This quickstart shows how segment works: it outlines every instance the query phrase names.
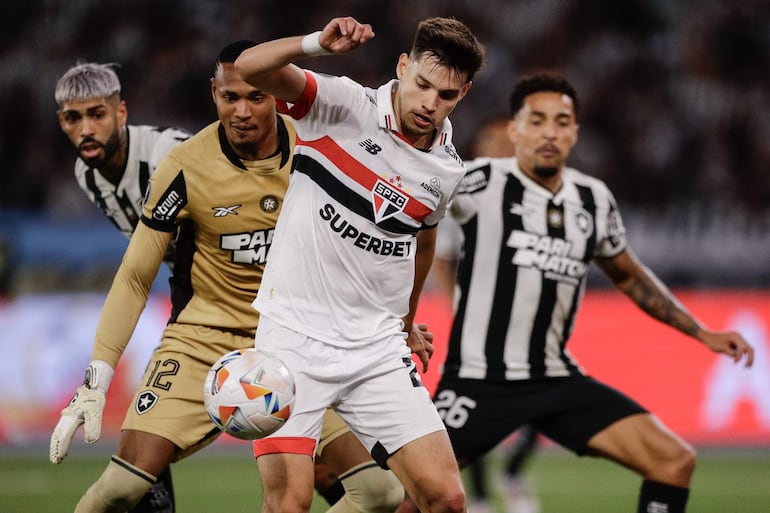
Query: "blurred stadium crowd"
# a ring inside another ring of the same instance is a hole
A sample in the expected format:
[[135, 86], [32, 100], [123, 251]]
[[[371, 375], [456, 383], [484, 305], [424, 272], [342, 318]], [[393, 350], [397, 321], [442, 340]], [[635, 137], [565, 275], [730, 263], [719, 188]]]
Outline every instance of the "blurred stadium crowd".
[[[464, 154], [478, 125], [507, 111], [508, 95], [516, 79], [524, 72], [548, 68], [564, 72], [576, 86], [581, 100], [580, 140], [573, 154], [572, 165], [606, 181], [615, 193], [628, 228], [632, 247], [665, 281], [674, 286], [770, 287], [770, 178], [770, 3], [766, 0], [632, 0], [621, 2], [609, 0], [379, 0], [287, 1], [269, 0], [6, 0], [0, 7], [0, 70], [0, 164], [0, 246], [4, 247], [5, 269], [21, 269], [35, 247], [22, 239], [42, 223], [71, 221], [81, 227], [100, 215], [76, 187], [72, 173], [74, 155], [58, 126], [53, 91], [57, 78], [76, 61], [117, 62], [129, 111], [129, 123], [171, 125], [196, 131], [215, 118], [208, 85], [215, 55], [225, 43], [242, 38], [261, 40], [318, 30], [333, 16], [350, 14], [373, 25], [377, 37], [362, 50], [343, 58], [321, 58], [307, 63], [316, 70], [347, 74], [373, 87], [394, 76], [396, 52], [409, 48], [415, 22], [432, 15], [455, 16], [470, 25], [488, 49], [488, 63], [453, 115], [456, 147]], [[56, 251], [66, 252], [66, 239]]]

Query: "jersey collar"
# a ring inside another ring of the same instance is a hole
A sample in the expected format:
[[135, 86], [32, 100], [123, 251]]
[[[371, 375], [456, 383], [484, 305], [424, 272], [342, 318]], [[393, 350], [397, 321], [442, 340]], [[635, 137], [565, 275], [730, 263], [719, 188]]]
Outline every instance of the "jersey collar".
[[[398, 130], [396, 118], [392, 101], [392, 94], [398, 86], [399, 81], [396, 78], [379, 87], [377, 91], [377, 99], [378, 121], [379, 127], [391, 131], [400, 138], [411, 145]], [[442, 125], [434, 137], [430, 150], [438, 146], [444, 146], [450, 144], [452, 139], [452, 126], [449, 119], [445, 118]]]
[[[277, 124], [279, 148], [281, 159], [280, 167], [283, 167], [288, 161], [292, 154], [290, 137], [284, 121], [280, 115], [276, 115], [277, 119]], [[241, 160], [232, 148], [226, 137], [225, 130], [220, 121], [218, 128], [218, 134], [221, 148], [223, 153], [230, 162], [237, 167], [243, 170], [248, 170]]]

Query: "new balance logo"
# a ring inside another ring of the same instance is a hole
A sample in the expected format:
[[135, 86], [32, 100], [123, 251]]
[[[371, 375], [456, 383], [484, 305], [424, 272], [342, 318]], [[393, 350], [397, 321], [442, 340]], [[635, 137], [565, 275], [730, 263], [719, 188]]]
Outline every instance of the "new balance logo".
[[368, 138], [363, 141], [359, 142], [359, 146], [365, 149], [369, 154], [375, 155], [383, 149], [369, 138]]
[[240, 208], [243, 205], [235, 205], [227, 207], [214, 207], [211, 209], [215, 211], [214, 217], [224, 217], [230, 214], [234, 215], [238, 215], [236, 209]]

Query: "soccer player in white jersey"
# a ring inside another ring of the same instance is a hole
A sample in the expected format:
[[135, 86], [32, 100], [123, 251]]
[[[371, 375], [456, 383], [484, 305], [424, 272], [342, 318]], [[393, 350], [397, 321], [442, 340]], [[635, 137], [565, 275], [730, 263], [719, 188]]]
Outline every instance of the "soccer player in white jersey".
[[639, 262], [627, 244], [624, 227], [613, 195], [603, 182], [565, 165], [578, 136], [578, 100], [574, 89], [560, 74], [542, 73], [524, 77], [515, 87], [510, 102], [509, 134], [515, 146], [516, 158], [482, 158], [466, 163], [468, 171], [452, 206], [452, 215], [461, 223], [464, 234], [464, 255], [457, 272], [460, 291], [445, 366], [433, 401], [442, 414], [461, 467], [482, 456], [519, 427], [527, 424], [577, 454], [605, 457], [637, 472], [643, 479], [638, 504], [638, 512], [684, 512], [696, 458], [693, 448], [663, 425], [661, 421], [627, 396], [585, 375], [566, 348], [585, 287], [589, 263], [593, 260], [608, 276], [614, 285], [650, 316], [686, 334], [715, 352], [751, 366], [754, 350], [739, 333], [711, 331], [686, 310], [650, 270]]
[[[160, 161], [169, 150], [190, 137], [187, 132], [173, 128], [161, 128], [156, 126], [127, 124], [128, 110], [125, 102], [121, 97], [121, 84], [111, 64], [80, 63], [67, 70], [57, 82], [55, 96], [58, 107], [57, 115], [61, 128], [72, 144], [78, 157], [74, 169], [76, 180], [91, 202], [99, 208], [127, 238], [131, 237], [141, 215], [141, 204], [148, 181]], [[172, 259], [170, 254], [166, 260], [170, 264]]]
[[405, 341], [411, 329], [417, 300], [433, 256], [436, 228], [465, 170], [451, 143], [452, 128], [447, 116], [465, 95], [484, 58], [483, 48], [465, 25], [454, 19], [432, 18], [419, 23], [411, 51], [400, 55], [396, 68], [397, 78], [374, 90], [347, 78], [318, 74], [292, 64], [303, 57], [352, 51], [375, 36], [371, 26], [349, 17], [332, 19], [320, 32], [266, 42], [243, 52], [235, 65], [246, 81], [292, 105], [287, 110], [294, 119], [298, 137], [291, 180], [261, 287], [253, 306], [262, 314], [255, 345], [279, 356], [293, 372], [298, 386], [294, 413], [277, 434], [254, 442], [264, 493], [263, 512], [308, 512], [312, 496], [312, 456], [320, 431], [324, 409], [331, 405], [357, 435], [381, 466], [391, 468], [424, 512], [464, 512], [465, 498], [458, 468], [444, 427], [419, 378]]
[[[78, 157], [75, 163], [74, 173], [78, 184], [92, 203], [98, 207], [126, 237], [130, 238], [141, 216], [141, 204], [149, 179], [160, 161], [169, 150], [191, 136], [179, 129], [127, 124], [128, 110], [125, 102], [121, 97], [121, 83], [111, 64], [79, 63], [66, 71], [57, 82], [54, 95], [58, 106], [57, 114], [61, 128], [72, 144]], [[174, 497], [171, 476], [168, 470], [159, 476], [158, 480], [131, 512], [135, 513], [169, 513], [174, 511]], [[171, 266], [173, 262], [174, 244], [169, 247], [165, 261]]]

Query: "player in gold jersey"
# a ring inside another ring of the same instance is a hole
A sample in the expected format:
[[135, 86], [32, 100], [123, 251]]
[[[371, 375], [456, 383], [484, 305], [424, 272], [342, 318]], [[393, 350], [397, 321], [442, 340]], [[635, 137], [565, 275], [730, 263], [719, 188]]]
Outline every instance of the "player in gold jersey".
[[[252, 346], [259, 315], [250, 305], [258, 289], [277, 218], [288, 183], [295, 137], [291, 120], [275, 113], [275, 99], [244, 82], [231, 63], [251, 41], [229, 44], [219, 55], [211, 88], [219, 119], [168, 153], [150, 179], [139, 225], [134, 232], [103, 308], [86, 379], [64, 411], [51, 439], [50, 456], [52, 463], [62, 462], [77, 427], [84, 423], [86, 442], [98, 440], [106, 393], [115, 368], [145, 306], [151, 285], [170, 243], [176, 239], [177, 250], [171, 286], [172, 312], [159, 347], [155, 350], [124, 420], [118, 448], [101, 477], [88, 489], [76, 507], [76, 513], [128, 511], [141, 498], [167, 466], [211, 443], [220, 432], [208, 417], [203, 405], [202, 384], [211, 364], [223, 354], [234, 349]], [[396, 507], [404, 493], [395, 476], [378, 468], [363, 447], [338, 418], [328, 417], [323, 457], [337, 474], [348, 470], [356, 476], [376, 476], [350, 482], [356, 490], [335, 506], [335, 511], [372, 511]]]

